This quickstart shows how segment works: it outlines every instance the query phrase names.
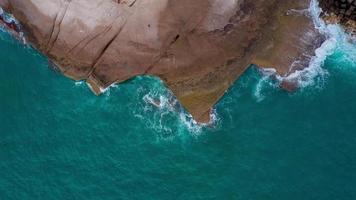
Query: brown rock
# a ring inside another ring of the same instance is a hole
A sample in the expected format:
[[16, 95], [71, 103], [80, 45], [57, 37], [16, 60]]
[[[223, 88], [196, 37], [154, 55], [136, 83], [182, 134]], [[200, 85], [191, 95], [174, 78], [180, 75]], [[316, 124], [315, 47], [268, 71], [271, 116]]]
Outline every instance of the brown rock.
[[303, 10], [308, 8], [310, 0], [193, 0], [103, 0], [8, 0], [10, 10], [22, 23], [29, 39], [35, 46], [57, 63], [64, 74], [74, 79], [86, 79], [96, 93], [114, 83], [119, 83], [138, 75], [150, 74], [161, 77], [183, 105], [198, 122], [208, 122], [210, 118], [210, 110], [230, 86], [246, 69], [251, 64], [256, 64], [262, 67], [274, 67], [282, 75], [287, 75], [296, 70], [306, 67], [315, 49], [320, 45], [322, 38], [314, 28], [312, 21]]
[[2, 8], [7, 10], [9, 8], [9, 4], [8, 0], [0, 0], [0, 7], [2, 7]]
[[280, 85], [281, 88], [289, 92], [295, 92], [298, 88], [298, 83], [294, 80], [283, 80]]

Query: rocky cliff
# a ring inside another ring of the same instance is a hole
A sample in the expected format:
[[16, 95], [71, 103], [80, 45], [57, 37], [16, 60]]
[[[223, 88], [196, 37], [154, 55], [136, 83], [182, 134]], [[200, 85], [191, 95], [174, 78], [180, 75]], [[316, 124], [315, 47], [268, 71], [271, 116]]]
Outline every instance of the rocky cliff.
[[86, 80], [97, 94], [113, 83], [120, 83], [138, 75], [150, 74], [160, 77], [173, 92], [181, 103], [193, 116], [198, 122], [208, 122], [212, 107], [239, 76], [252, 64], [262, 67], [274, 67], [280, 75], [285, 76], [295, 71], [306, 67], [315, 50], [321, 43], [323, 39], [316, 30], [306, 11], [311, 0], [45, 0], [0, 0], [0, 5], [8, 10], [21, 22], [28, 40], [37, 48], [55, 62], [64, 74], [76, 80]]
[[346, 29], [350, 32], [354, 34], [356, 34], [356, 0], [318, 0], [320, 1], [320, 5], [324, 12], [323, 16], [325, 20], [331, 23], [338, 23], [344, 25]]

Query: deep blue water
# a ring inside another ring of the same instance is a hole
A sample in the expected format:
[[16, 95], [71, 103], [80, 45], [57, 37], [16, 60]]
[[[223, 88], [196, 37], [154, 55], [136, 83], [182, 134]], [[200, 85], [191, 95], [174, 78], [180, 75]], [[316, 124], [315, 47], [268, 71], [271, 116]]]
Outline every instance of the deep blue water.
[[[170, 105], [176, 100], [158, 79], [151, 77], [140, 77], [112, 88], [99, 98], [91, 93], [85, 83], [75, 82], [66, 78], [49, 67], [46, 58], [31, 48], [21, 44], [2, 30], [0, 36], [0, 199], [43, 199], [47, 200], [68, 199], [184, 199], [254, 199], [294, 199], [299, 200], [318, 199], [343, 200], [356, 199], [356, 46], [341, 38], [337, 38], [337, 43], [323, 65], [318, 66], [303, 79], [304, 87], [292, 95], [276, 87], [275, 81], [252, 67], [242, 76], [215, 107], [216, 120], [209, 127], [201, 127], [193, 123], [187, 114]], [[160, 109], [149, 102], [159, 98], [162, 103]]]

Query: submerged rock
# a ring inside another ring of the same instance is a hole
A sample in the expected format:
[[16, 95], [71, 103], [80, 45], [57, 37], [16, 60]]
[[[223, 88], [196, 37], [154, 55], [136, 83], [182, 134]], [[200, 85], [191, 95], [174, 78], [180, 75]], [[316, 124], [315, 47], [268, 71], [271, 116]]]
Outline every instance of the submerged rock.
[[315, 28], [307, 10], [311, 0], [154, 0], [45, 0], [0, 0], [0, 5], [7, 9], [21, 22], [29, 41], [53, 61], [65, 75], [77, 80], [86, 80], [97, 95], [105, 88], [114, 83], [119, 83], [138, 75], [158, 75], [173, 92], [181, 103], [193, 116], [198, 122], [209, 122], [212, 105], [216, 103], [236, 79], [252, 64], [262, 67], [273, 67], [280, 75], [285, 76], [297, 70], [307, 67], [315, 49], [319, 47], [323, 39]]

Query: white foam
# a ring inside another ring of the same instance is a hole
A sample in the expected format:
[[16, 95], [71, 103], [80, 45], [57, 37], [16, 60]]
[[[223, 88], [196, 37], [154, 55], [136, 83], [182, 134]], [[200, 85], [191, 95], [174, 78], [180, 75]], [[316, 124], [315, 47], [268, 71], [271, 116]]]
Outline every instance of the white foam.
[[332, 33], [331, 35], [328, 27], [325, 23], [320, 17], [321, 11], [317, 0], [312, 0], [309, 7], [308, 11], [313, 20], [315, 27], [319, 32], [327, 37], [326, 41], [317, 49], [315, 51], [315, 55], [311, 59], [308, 67], [301, 70], [297, 70], [286, 77], [277, 76], [278, 81], [284, 81], [284, 80], [297, 82], [298, 86], [302, 88], [320, 83], [320, 82], [316, 83], [317, 80], [321, 80], [324, 81], [328, 74], [327, 70], [322, 67], [327, 57], [332, 54], [336, 47], [337, 41]]
[[[0, 7], [0, 15], [6, 23], [10, 24], [11, 23], [15, 24], [20, 30], [18, 33], [18, 37], [22, 42], [22, 43], [26, 45], [27, 43], [27, 41], [25, 37], [24, 38], [24, 34], [21, 30], [21, 26], [19, 22], [14, 16], [10, 14], [5, 11]], [[6, 29], [7, 32], [10, 29]]]
[[[274, 73], [274, 77], [280, 82], [287, 81], [292, 81], [297, 83], [300, 88], [304, 88], [309, 86], [322, 87], [329, 74], [327, 69], [323, 68], [324, 63], [328, 56], [334, 53], [337, 48], [339, 44], [347, 43], [349, 37], [341, 27], [340, 25], [327, 24], [319, 17], [322, 11], [317, 0], [311, 0], [308, 12], [312, 19], [316, 29], [327, 38], [320, 47], [315, 50], [315, 55], [311, 59], [308, 66], [302, 70], [298, 70], [292, 73], [287, 76], [279, 76], [273, 69], [261, 70], [269, 73], [264, 73], [264, 77], [258, 83], [256, 87], [255, 94], [258, 100], [258, 101], [263, 100], [264, 97], [261, 93], [261, 89], [263, 85], [270, 76], [271, 78], [271, 73]], [[301, 14], [305, 11], [300, 11]], [[293, 10], [294, 13], [298, 11]]]
[[[107, 96], [107, 97], [110, 96], [110, 88], [113, 87], [117, 87], [114, 84], [110, 86], [104, 89], [105, 88], [99, 87], [100, 93], [101, 94], [103, 94]], [[89, 84], [89, 83], [85, 81], [86, 84], [93, 93], [95, 93], [95, 91], [91, 84]], [[75, 83], [76, 86], [83, 85], [81, 84], [85, 82], [78, 81], [76, 82]]]
[[80, 86], [84, 84], [86, 82], [84, 81], [75, 81], [75, 86]]
[[[277, 76], [280, 81], [285, 81], [283, 80], [291, 81], [295, 81], [297, 82], [299, 87], [302, 88], [312, 85], [316, 85], [316, 80], [322, 80], [324, 81], [328, 74], [327, 70], [322, 67], [327, 57], [332, 54], [336, 47], [336, 43], [337, 41], [333, 38], [328, 38], [315, 52], [315, 56], [312, 57], [310, 61], [309, 66], [301, 70], [298, 70], [292, 73], [286, 77], [283, 77]], [[315, 78], [319, 77], [319, 79]]]
[[94, 90], [91, 85], [87, 82], [86, 81], [87, 86], [91, 89], [90, 90], [94, 92]]
[[254, 92], [254, 97], [255, 97], [257, 102], [260, 102], [264, 100], [265, 99], [265, 95], [263, 94], [263, 90], [264, 86], [268, 83], [271, 83], [271, 77], [277, 76], [276, 75], [277, 73], [275, 69], [273, 68], [263, 68], [265, 69], [261, 69], [262, 75], [263, 75], [262, 78], [259, 79], [257, 84], [256, 85]]
[[[158, 120], [159, 122], [158, 124], [154, 121], [150, 123], [153, 124], [152, 128], [159, 132], [166, 131], [173, 132], [177, 132], [178, 135], [184, 132], [184, 130], [188, 130], [191, 134], [196, 136], [201, 134], [203, 128], [206, 127], [215, 125], [219, 121], [217, 114], [215, 110], [212, 111], [210, 115], [210, 122], [205, 124], [199, 123], [195, 121], [192, 115], [185, 110], [171, 92], [167, 91], [163, 93], [153, 89], [153, 90], [143, 96], [143, 101], [145, 102], [145, 106], [144, 110], [152, 112], [156, 112], [153, 120]], [[177, 130], [172, 130], [172, 124], [167, 124], [161, 123], [169, 118], [172, 118], [175, 122], [177, 126]], [[175, 114], [178, 113], [178, 116]]]
[[[108, 96], [109, 96], [112, 88], [117, 88], [118, 86], [118, 84], [116, 83], [114, 83], [105, 88], [99, 86], [98, 89], [99, 87], [100, 94], [102, 94]], [[90, 84], [87, 83], [88, 87], [89, 86], [92, 91], [94, 91], [90, 85]]]

